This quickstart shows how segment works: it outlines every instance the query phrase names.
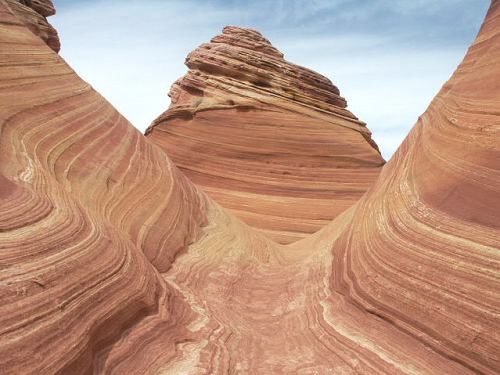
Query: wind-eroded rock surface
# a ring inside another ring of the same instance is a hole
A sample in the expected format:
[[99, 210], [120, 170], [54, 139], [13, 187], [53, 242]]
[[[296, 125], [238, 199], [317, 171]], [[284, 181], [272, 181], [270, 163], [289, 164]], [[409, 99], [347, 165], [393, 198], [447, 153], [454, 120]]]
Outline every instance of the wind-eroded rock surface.
[[25, 24], [33, 33], [41, 38], [52, 49], [56, 52], [59, 52], [60, 48], [60, 41], [56, 30], [48, 22], [46, 18], [55, 14], [55, 9], [51, 0], [5, 0], [7, 5], [13, 13], [17, 15], [19, 20]]
[[177, 334], [160, 328], [174, 326], [183, 308], [159, 274], [167, 269], [177, 254], [193, 241], [205, 219], [203, 198], [160, 150], [153, 146], [97, 93], [68, 67], [64, 61], [27, 28], [23, 19], [4, 2], [0, 0], [0, 120], [0, 374], [88, 373], [141, 348], [148, 349], [147, 342], [156, 334], [166, 336], [163, 358], [174, 356]]
[[[271, 240], [268, 233], [250, 227], [198, 189], [151, 140], [137, 132], [112, 106], [72, 71], [61, 58], [27, 27], [25, 20], [4, 1], [0, 0], [0, 235], [0, 374], [21, 374], [498, 374], [500, 370], [500, 88], [500, 1], [493, 1], [484, 25], [462, 64], [436, 97], [397, 152], [362, 198], [315, 234], [285, 246]], [[277, 120], [307, 114], [314, 129], [318, 122], [353, 117], [337, 101], [324, 117], [318, 118], [319, 96], [304, 95], [298, 103], [278, 98], [282, 111], [245, 83], [233, 108], [220, 110], [220, 119], [236, 119], [235, 128], [254, 117], [267, 111], [278, 111]], [[173, 134], [153, 135], [172, 125], [179, 113], [192, 113], [192, 122], [219, 109], [201, 111], [188, 104], [163, 125], [154, 126], [152, 140], [160, 145]], [[248, 50], [248, 39], [236, 37], [240, 29], [232, 29], [217, 39]], [[253, 48], [281, 60], [281, 54], [265, 41]], [[353, 141], [367, 129], [359, 123], [359, 128], [351, 129]], [[288, 209], [291, 216], [295, 207], [300, 225], [305, 221], [297, 204]], [[247, 100], [259, 109], [237, 110]], [[335, 135], [344, 127], [334, 123]], [[179, 87], [178, 95], [192, 98]], [[311, 109], [305, 101], [317, 100]], [[248, 205], [257, 200], [248, 194]], [[218, 115], [210, 120], [216, 127]]]
[[318, 230], [357, 201], [374, 181], [384, 162], [366, 126], [346, 109], [346, 100], [340, 96], [339, 90], [325, 77], [284, 60], [283, 55], [255, 30], [236, 27], [225, 27], [222, 34], [192, 52], [185, 61], [190, 71], [174, 84], [170, 93], [172, 100], [170, 108], [155, 121], [146, 134], [150, 139], [168, 153], [176, 165], [199, 187], [225, 208], [268, 237], [281, 243], [290, 243]]

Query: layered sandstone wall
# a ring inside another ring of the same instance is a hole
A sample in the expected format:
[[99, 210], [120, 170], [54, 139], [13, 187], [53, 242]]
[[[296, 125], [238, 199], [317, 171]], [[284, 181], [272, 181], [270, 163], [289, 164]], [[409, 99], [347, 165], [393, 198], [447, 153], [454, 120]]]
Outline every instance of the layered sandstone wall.
[[186, 60], [189, 72], [172, 86], [170, 93], [172, 103], [169, 109], [156, 120], [147, 132], [148, 138], [162, 148], [191, 180], [217, 202], [250, 225], [277, 242], [290, 243], [318, 230], [357, 201], [375, 179], [384, 161], [366, 126], [346, 109], [347, 103], [329, 79], [317, 73], [284, 60], [283, 55], [271, 43], [255, 30], [230, 26], [224, 28], [223, 33], [190, 53]]
[[418, 338], [431, 349], [477, 373], [491, 374], [500, 372], [500, 119], [499, 115], [500, 93], [500, 2], [494, 1], [478, 36], [452, 77], [444, 86], [380, 175], [376, 183], [363, 198], [352, 213], [352, 221], [333, 247], [334, 260], [331, 287], [347, 297], [350, 302], [391, 323], [396, 329]]
[[[344, 374], [498, 374], [500, 370], [500, 199], [500, 89], [500, 1], [494, 1], [480, 33], [460, 67], [432, 103], [393, 158], [383, 169], [366, 194], [317, 233], [285, 247], [244, 223], [199, 190], [156, 145], [142, 135], [44, 43], [7, 4], [7, 0], [0, 0], [0, 153], [0, 372], [7, 374]], [[233, 108], [235, 117], [254, 125], [268, 115], [263, 93], [257, 101], [251, 84], [247, 89], [254, 112]], [[320, 121], [317, 102], [309, 113], [305, 98], [299, 103], [279, 99], [273, 110], [288, 103], [277, 119], [290, 122], [290, 113]], [[255, 33], [253, 46], [269, 56], [282, 57]], [[234, 43], [245, 49], [249, 43], [237, 35], [248, 31], [232, 28]], [[170, 115], [214, 113], [213, 109], [192, 112], [191, 104]], [[302, 225], [304, 220], [298, 205], [286, 214]], [[256, 201], [250, 193], [239, 196], [248, 206]], [[213, 159], [213, 170], [227, 168]], [[290, 181], [286, 188], [295, 191], [297, 185]], [[229, 119], [227, 109], [219, 119]]]
[[36, 35], [42, 39], [52, 49], [56, 52], [59, 52], [60, 48], [60, 41], [57, 32], [47, 20], [46, 18], [55, 14], [55, 9], [51, 0], [5, 0], [7, 5], [10, 9], [18, 18], [22, 22]]
[[[168, 269], [177, 254], [198, 238], [200, 227], [205, 224], [204, 199], [158, 148], [151, 144], [103, 98], [77, 76], [69, 66], [26, 26], [25, 20], [8, 1], [2, 0], [0, 4], [0, 177], [0, 373], [8, 374], [88, 373], [107, 366], [111, 345], [117, 352], [118, 362], [125, 361], [133, 347], [147, 347], [146, 343], [154, 332], [167, 338], [160, 358], [169, 358], [175, 354], [175, 341], [182, 335], [171, 330], [187, 310], [159, 273]], [[154, 367], [153, 360], [145, 364]]]

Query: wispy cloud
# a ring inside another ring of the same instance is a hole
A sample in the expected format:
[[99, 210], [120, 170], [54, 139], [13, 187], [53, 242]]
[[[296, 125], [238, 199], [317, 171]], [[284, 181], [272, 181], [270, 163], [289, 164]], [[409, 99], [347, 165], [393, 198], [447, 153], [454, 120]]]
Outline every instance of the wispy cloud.
[[230, 24], [258, 28], [291, 61], [318, 71], [332, 79], [347, 99], [351, 110], [368, 125], [386, 158], [391, 155], [435, 94], [456, 67], [476, 33], [488, 5], [488, 0], [208, 0], [162, 1], [158, 0], [54, 0], [59, 14], [51, 20], [61, 34], [62, 54], [82, 77], [90, 82], [139, 128], [143, 129], [170, 104], [167, 93], [171, 84], [185, 72], [184, 58], [190, 51], [220, 32], [223, 26]]

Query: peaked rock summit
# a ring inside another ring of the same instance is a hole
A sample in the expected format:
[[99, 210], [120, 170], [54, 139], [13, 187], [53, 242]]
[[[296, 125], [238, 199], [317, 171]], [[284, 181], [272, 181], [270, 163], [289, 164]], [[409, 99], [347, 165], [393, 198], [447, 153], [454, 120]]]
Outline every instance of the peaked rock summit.
[[48, 22], [46, 17], [53, 16], [56, 12], [54, 6], [51, 0], [5, 0], [13, 13], [17, 15], [20, 20], [28, 27], [28, 29], [38, 36], [52, 49], [56, 52], [59, 52], [60, 48], [60, 42], [57, 31]]
[[172, 99], [171, 107], [155, 121], [146, 133], [149, 139], [167, 152], [174, 162], [194, 183], [225, 208], [273, 240], [283, 243], [290, 243], [318, 230], [357, 201], [376, 178], [384, 161], [365, 124], [346, 109], [347, 103], [329, 79], [317, 73], [284, 60], [283, 54], [256, 30], [227, 26], [222, 33], [190, 53], [186, 60], [189, 72], [174, 83], [169, 94]]

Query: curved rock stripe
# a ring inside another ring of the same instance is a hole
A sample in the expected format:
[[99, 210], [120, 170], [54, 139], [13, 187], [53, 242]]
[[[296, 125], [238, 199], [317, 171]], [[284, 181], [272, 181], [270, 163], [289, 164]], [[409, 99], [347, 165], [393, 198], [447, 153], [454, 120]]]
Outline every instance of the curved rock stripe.
[[[500, 372], [500, 230], [499, 225], [500, 143], [498, 119], [500, 64], [500, 1], [493, 1], [485, 23], [465, 59], [364, 196], [315, 234], [285, 246], [243, 222], [198, 190], [174, 165], [162, 150], [140, 134], [17, 18], [4, 0], [0, 0], [0, 287], [0, 372], [8, 374], [387, 374], [496, 374]], [[282, 58], [279, 52], [255, 34], [256, 42], [267, 55]], [[233, 107], [220, 112], [252, 122], [251, 114]], [[217, 127], [217, 110], [198, 112], [195, 117], [206, 114]], [[281, 113], [284, 119], [302, 114], [288, 110]], [[239, 38], [240, 48], [247, 48], [245, 38]], [[351, 132], [361, 134], [363, 126]]]
[[192, 181], [212, 198], [238, 217], [270, 238], [284, 244], [293, 242], [315, 232], [356, 202], [375, 180], [384, 162], [365, 125], [346, 109], [346, 100], [341, 97], [338, 89], [326, 78], [310, 70], [287, 62], [276, 48], [256, 30], [225, 26], [223, 33], [189, 54], [186, 64], [191, 70], [173, 85], [170, 92], [172, 103], [169, 109], [156, 120], [146, 133], [149, 139], [166, 151], [173, 161]]
[[[172, 357], [175, 352], [175, 340], [186, 339], [181, 328], [173, 329], [189, 310], [163, 280], [158, 272], [167, 270], [178, 253], [196, 239], [205, 220], [204, 199], [161, 151], [136, 130], [107, 102], [86, 83], [81, 80], [64, 61], [27, 28], [23, 18], [13, 11], [10, 2], [0, 1], [0, 10], [0, 329], [0, 373], [7, 374], [86, 373], [106, 368], [112, 346], [118, 351], [122, 345], [147, 346], [146, 333], [163, 328], [158, 335], [167, 338], [159, 359]], [[143, 359], [148, 366], [155, 366], [150, 357]], [[131, 355], [119, 352], [124, 363]]]
[[432, 350], [477, 373], [500, 373], [500, 132], [499, 119], [500, 89], [498, 85], [500, 74], [500, 2], [493, 1], [487, 17], [476, 40], [453, 76], [443, 87], [394, 156], [384, 168], [376, 183], [356, 206], [351, 223], [333, 247], [334, 260], [331, 287], [360, 308], [389, 322], [399, 330], [417, 338]]

